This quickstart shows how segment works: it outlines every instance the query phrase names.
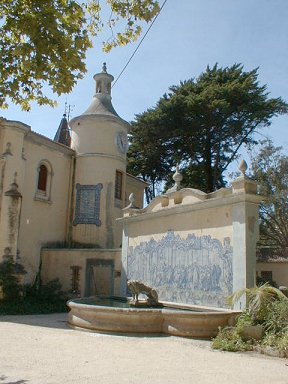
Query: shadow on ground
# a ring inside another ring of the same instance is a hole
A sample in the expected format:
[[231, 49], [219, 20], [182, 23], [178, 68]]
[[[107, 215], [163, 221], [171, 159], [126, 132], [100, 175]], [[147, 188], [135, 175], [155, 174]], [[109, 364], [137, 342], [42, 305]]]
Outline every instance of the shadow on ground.
[[7, 379], [8, 379], [5, 375], [1, 375], [0, 378], [0, 380], [1, 384], [23, 384], [28, 383], [28, 380], [24, 380], [22, 379], [15, 381], [9, 381], [8, 383]]
[[[8, 315], [0, 316], [0, 327], [2, 322], [22, 324], [32, 326], [37, 326], [51, 328], [66, 329], [70, 329], [67, 324], [67, 313], [59, 313], [55, 314], [35, 315]], [[1, 375], [0, 377], [0, 384], [1, 382]]]

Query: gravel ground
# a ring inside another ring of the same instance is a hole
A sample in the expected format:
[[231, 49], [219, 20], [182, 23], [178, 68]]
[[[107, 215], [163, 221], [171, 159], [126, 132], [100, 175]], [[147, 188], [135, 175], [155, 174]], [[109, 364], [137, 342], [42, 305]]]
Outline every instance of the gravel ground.
[[135, 384], [189, 384], [195, 383], [200, 384], [217, 384], [250, 384], [288, 384], [288, 359], [283, 359], [265, 356], [254, 353], [230, 353], [211, 350], [211, 342], [171, 337], [129, 337], [99, 334], [74, 330], [67, 327], [65, 314], [55, 314], [51, 315], [15, 316], [0, 316], [0, 384], [72, 384], [76, 383], [99, 384], [124, 384], [128, 383]]

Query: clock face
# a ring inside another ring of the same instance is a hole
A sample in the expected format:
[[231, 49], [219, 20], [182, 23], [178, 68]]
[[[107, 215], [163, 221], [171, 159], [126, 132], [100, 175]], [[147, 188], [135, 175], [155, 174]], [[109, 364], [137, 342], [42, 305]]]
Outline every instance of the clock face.
[[126, 154], [128, 149], [128, 140], [126, 132], [122, 131], [118, 131], [116, 135], [116, 144], [118, 149], [121, 153]]

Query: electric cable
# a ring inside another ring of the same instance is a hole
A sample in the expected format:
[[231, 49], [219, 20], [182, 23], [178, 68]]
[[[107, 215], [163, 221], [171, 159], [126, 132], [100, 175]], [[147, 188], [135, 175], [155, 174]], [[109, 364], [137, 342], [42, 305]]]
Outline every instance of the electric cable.
[[165, 0], [160, 8], [159, 12], [157, 14], [154, 18], [149, 27], [145, 33], [137, 46], [132, 54], [124, 67], [114, 82], [112, 86], [112, 88], [113, 88], [125, 70], [129, 64], [136, 53], [147, 35], [158, 17], [160, 14], [163, 8], [167, 2], [169, 0]]

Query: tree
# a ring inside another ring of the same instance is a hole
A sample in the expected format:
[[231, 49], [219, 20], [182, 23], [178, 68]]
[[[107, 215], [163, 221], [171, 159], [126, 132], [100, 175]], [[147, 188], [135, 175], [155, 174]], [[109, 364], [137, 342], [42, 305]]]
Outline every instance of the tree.
[[[43, 86], [48, 85], [53, 92], [57, 94], [69, 93], [73, 87], [86, 71], [84, 59], [87, 49], [92, 47], [92, 39], [104, 27], [104, 23], [101, 12], [101, 2], [97, 0], [90, 0], [80, 3], [75, 0], [1, 0], [0, 5], [0, 59], [1, 65], [0, 88], [0, 108], [7, 108], [9, 98], [14, 103], [20, 105], [23, 110], [29, 110], [31, 101], [35, 101], [41, 105], [45, 104], [52, 105], [56, 103], [43, 93]], [[115, 46], [127, 44], [131, 41], [135, 41], [142, 31], [139, 22], [143, 21], [150, 22], [159, 11], [158, 0], [105, 0], [110, 10], [110, 16], [107, 22], [107, 26], [111, 31], [111, 36], [104, 44], [104, 50], [108, 52]], [[123, 32], [114, 33], [115, 26], [122, 22], [126, 20]]]
[[265, 140], [261, 142], [260, 150], [256, 154], [252, 151], [252, 162], [251, 166], [253, 178], [259, 183], [259, 192], [265, 197], [265, 201], [260, 205], [260, 247], [269, 246], [275, 249], [282, 256], [287, 257], [288, 241], [288, 156], [284, 155], [282, 151], [282, 147], [275, 147], [270, 140]]
[[[211, 192], [225, 185], [225, 180], [223, 174], [232, 161], [236, 159], [240, 148], [244, 144], [255, 144], [254, 131], [262, 127], [270, 126], [272, 117], [287, 112], [288, 105], [280, 98], [269, 98], [266, 85], [259, 86], [257, 69], [245, 72], [242, 65], [236, 64], [230, 67], [220, 68], [217, 64], [211, 68], [209, 67], [196, 79], [191, 79], [169, 88], [169, 93], [164, 95], [154, 107], [141, 114], [137, 115], [131, 131], [132, 137], [131, 145], [128, 155], [128, 171], [135, 175], [140, 176], [147, 181], [156, 179], [166, 183], [166, 189], [169, 184], [167, 177], [167, 169], [178, 162], [184, 175], [183, 184], [198, 188], [207, 192]], [[141, 162], [144, 157], [146, 162]]]

